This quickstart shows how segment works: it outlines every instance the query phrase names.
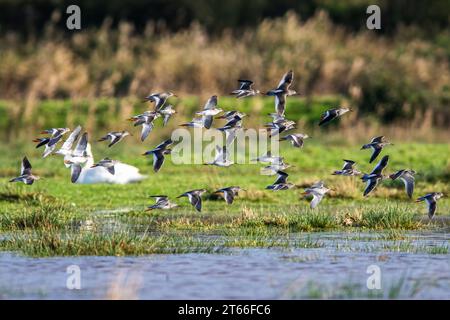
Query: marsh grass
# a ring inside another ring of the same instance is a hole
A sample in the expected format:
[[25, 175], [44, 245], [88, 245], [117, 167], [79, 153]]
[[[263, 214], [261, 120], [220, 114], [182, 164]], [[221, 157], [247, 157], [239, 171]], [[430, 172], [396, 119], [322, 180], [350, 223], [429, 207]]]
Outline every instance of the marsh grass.
[[22, 202], [26, 203], [30, 205], [47, 204], [57, 202], [56, 198], [41, 191], [33, 192], [28, 192], [23, 188], [9, 185], [5, 185], [0, 194], [0, 202], [2, 201], [16, 203]]
[[425, 287], [424, 281], [416, 280], [408, 280], [407, 273], [399, 278], [388, 281], [382, 281], [380, 289], [368, 289], [365, 282], [366, 278], [361, 279], [364, 281], [357, 281], [350, 277], [346, 282], [342, 282], [338, 284], [323, 284], [317, 280], [309, 280], [305, 282], [301, 277], [292, 283], [282, 295], [282, 299], [372, 299], [414, 299]]
[[7, 251], [18, 251], [30, 256], [81, 256], [85, 255], [112, 256], [193, 253], [223, 253], [226, 248], [285, 248], [289, 247], [300, 248], [319, 248], [323, 246], [321, 242], [307, 238], [293, 240], [288, 237], [266, 232], [256, 232], [250, 235], [239, 231], [219, 237], [209, 237], [205, 240], [205, 235], [192, 235], [185, 233], [176, 233], [145, 234], [127, 231], [109, 233], [87, 232], [76, 233], [72, 232], [47, 231], [26, 231], [19, 234], [9, 233], [7, 237], [0, 242], [0, 250]]
[[289, 214], [263, 215], [248, 217], [243, 216], [235, 219], [232, 223], [233, 227], [256, 228], [260, 227], [273, 228], [281, 228], [290, 230], [291, 232], [310, 231], [322, 231], [336, 229], [340, 226], [336, 217], [327, 213], [321, 212], [314, 212], [307, 209], [307, 210]]
[[35, 207], [28, 208], [12, 213], [5, 213], [0, 216], [0, 229], [9, 231], [12, 230], [39, 229], [47, 229], [47, 230], [66, 227], [63, 215], [67, 212], [65, 206], [43, 205]]
[[[277, 214], [272, 216], [260, 212], [234, 218], [221, 217], [217, 220], [210, 216], [207, 218], [189, 215], [184, 217], [148, 217], [137, 220], [127, 219], [127, 223], [122, 223], [113, 217], [89, 219], [76, 219], [65, 211], [65, 207], [51, 207], [43, 205], [12, 215], [5, 215], [0, 219], [3, 230], [8, 231], [6, 238], [0, 242], [0, 250], [8, 250], [19, 251], [32, 256], [75, 255], [135, 255], [169, 253], [204, 252], [221, 252], [226, 248], [234, 247], [245, 248], [255, 247], [302, 248], [319, 248], [325, 246], [320, 240], [296, 236], [300, 232], [310, 232], [356, 230], [366, 230], [369, 226], [375, 230], [387, 230], [380, 239], [389, 240], [396, 239], [402, 241], [402, 230], [420, 229], [421, 225], [416, 223], [412, 224], [410, 219], [384, 218], [381, 214], [370, 218], [371, 224], [366, 224], [363, 228], [343, 225], [337, 215], [327, 212], [314, 212], [308, 209], [300, 213]], [[412, 243], [402, 242], [381, 245], [382, 250], [409, 252], [426, 252], [429, 248], [419, 248]], [[449, 251], [447, 247], [433, 248], [433, 253], [444, 254]]]
[[23, 233], [19, 235], [11, 235], [0, 244], [2, 250], [18, 250], [27, 255], [34, 256], [80, 256], [85, 255], [108, 256], [139, 255], [169, 253], [185, 253], [189, 252], [204, 253], [211, 253], [217, 251], [216, 244], [209, 242], [203, 242], [190, 236], [178, 237], [172, 237], [162, 236], [156, 237], [127, 232], [105, 234], [97, 233], [62, 233], [61, 232], [37, 232]]
[[379, 230], [380, 229], [387, 229], [393, 230], [397, 229], [404, 230], [414, 230], [419, 229], [423, 227], [422, 223], [418, 220], [416, 215], [404, 208], [400, 208], [393, 206], [389, 206], [383, 208], [369, 209], [363, 213], [361, 219], [357, 224], [360, 227]]
[[[331, 176], [332, 170], [341, 167], [341, 158], [349, 157], [357, 161], [360, 169], [366, 172], [373, 166], [367, 164], [367, 155], [346, 144], [335, 146], [322, 143], [306, 145], [301, 151], [288, 147], [282, 150], [287, 162], [297, 165], [290, 170], [290, 181], [304, 187], [322, 178], [335, 191], [326, 196], [317, 209], [311, 210], [308, 202], [300, 197], [301, 188], [282, 192], [264, 191], [264, 186], [272, 182], [273, 178], [259, 175], [259, 166], [233, 166], [225, 170], [213, 168], [201, 168], [206, 174], [198, 174], [199, 167], [194, 165], [177, 166], [168, 161], [157, 175], [151, 173], [148, 160], [127, 155], [137, 153], [148, 146], [119, 145], [113, 149], [96, 146], [98, 152], [139, 167], [143, 173], [150, 176], [140, 184], [126, 185], [74, 185], [69, 183], [70, 173], [62, 166], [59, 158], [40, 159], [38, 151], [26, 144], [12, 148], [0, 147], [0, 172], [17, 172], [18, 160], [24, 154], [29, 155], [37, 174], [47, 177], [30, 186], [5, 183], [0, 184], [0, 231], [6, 236], [0, 242], [0, 250], [11, 250], [33, 255], [64, 255], [93, 254], [114, 255], [205, 251], [214, 252], [233, 247], [289, 247], [316, 248], [324, 244], [320, 241], [304, 239], [300, 233], [319, 232], [343, 232], [354, 238], [362, 231], [378, 235], [376, 240], [406, 242], [405, 230], [438, 230], [448, 228], [449, 199], [444, 198], [439, 202], [437, 218], [443, 219], [427, 222], [425, 206], [413, 204], [405, 195], [401, 185], [383, 182], [369, 198], [362, 198], [363, 184], [356, 178]], [[168, 194], [171, 199], [192, 187], [191, 179], [194, 174], [199, 187], [206, 186], [211, 190], [237, 183], [248, 191], [239, 194], [232, 205], [226, 205], [223, 199], [211, 199], [205, 196], [201, 213], [195, 212], [185, 199], [175, 200], [181, 207], [168, 211], [145, 211], [146, 206], [153, 201], [147, 197], [153, 194]], [[411, 167], [422, 173], [448, 167], [447, 145], [400, 144], [388, 152], [393, 157], [388, 170]], [[417, 176], [416, 195], [433, 190], [450, 191], [449, 186], [438, 175], [434, 183]], [[443, 254], [449, 250], [443, 246], [429, 249], [430, 253]], [[391, 249], [414, 252], [414, 248], [405, 246]], [[414, 150], [408, 158], [403, 156], [407, 150]], [[320, 163], [314, 160], [321, 156]]]
[[319, 284], [315, 282], [309, 281], [301, 288], [291, 288], [288, 294], [290, 298], [305, 299], [411, 299], [417, 296], [422, 288], [422, 284], [418, 281], [414, 281], [412, 284], [406, 282], [406, 277], [401, 277], [401, 278], [393, 282], [386, 288], [370, 290], [366, 288], [362, 288], [360, 284], [350, 280], [347, 283], [332, 287]]

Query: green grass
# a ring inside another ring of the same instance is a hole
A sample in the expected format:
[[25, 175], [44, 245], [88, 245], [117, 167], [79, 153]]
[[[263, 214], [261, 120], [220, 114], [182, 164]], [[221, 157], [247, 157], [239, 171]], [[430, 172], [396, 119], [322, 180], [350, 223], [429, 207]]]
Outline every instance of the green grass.
[[386, 288], [370, 290], [366, 288], [362, 288], [360, 284], [350, 280], [346, 283], [331, 287], [331, 286], [318, 284], [312, 281], [307, 282], [303, 287], [299, 288], [294, 287], [286, 294], [286, 298], [305, 299], [413, 299], [423, 289], [422, 284], [418, 281], [407, 287], [405, 277], [402, 277]]
[[[0, 250], [20, 251], [33, 256], [70, 255], [134, 255], [155, 253], [214, 252], [230, 247], [319, 247], [321, 242], [295, 241], [290, 235], [298, 232], [349, 231], [375, 231], [384, 233], [384, 239], [403, 240], [403, 231], [439, 228], [435, 223], [428, 224], [425, 204], [417, 205], [406, 197], [401, 182], [386, 181], [368, 198], [362, 198], [363, 183], [357, 178], [332, 176], [330, 172], [341, 167], [342, 158], [350, 158], [357, 161], [361, 170], [367, 173], [373, 166], [367, 163], [368, 153], [359, 150], [359, 146], [330, 144], [326, 141], [307, 141], [302, 151], [283, 145], [281, 151], [287, 162], [296, 166], [288, 169], [290, 181], [301, 187], [287, 191], [273, 192], [264, 189], [276, 177], [259, 175], [260, 165], [234, 165], [227, 169], [198, 165], [174, 165], [168, 160], [157, 175], [151, 171], [151, 160], [138, 155], [157, 144], [157, 138], [151, 137], [150, 141], [142, 144], [122, 143], [110, 149], [99, 143], [93, 143], [94, 156], [98, 158], [108, 156], [136, 166], [149, 177], [141, 183], [129, 185], [75, 185], [70, 183], [70, 171], [64, 167], [60, 157], [39, 158], [41, 150], [36, 151], [27, 141], [13, 146], [0, 145], [0, 234], [8, 235], [0, 243]], [[412, 168], [418, 172], [415, 197], [431, 191], [441, 191], [448, 195], [449, 146], [445, 144], [398, 143], [384, 151], [392, 157], [387, 172], [403, 168]], [[194, 188], [206, 188], [210, 191], [230, 185], [239, 185], [248, 191], [239, 194], [232, 205], [226, 205], [222, 198], [204, 196], [202, 213], [195, 212], [186, 199], [175, 199], [179, 194]], [[323, 180], [333, 189], [315, 210], [310, 210], [308, 201], [301, 196], [302, 188], [318, 180]], [[25, 154], [29, 157], [35, 173], [43, 178], [31, 186], [8, 183], [8, 179], [18, 173], [21, 157]], [[145, 208], [153, 201], [148, 195], [166, 194], [181, 206], [177, 210], [145, 212]], [[437, 218], [450, 215], [450, 203], [448, 197], [439, 201]], [[430, 253], [448, 253], [447, 247], [429, 249]], [[218, 236], [221, 241], [214, 242], [214, 236]]]

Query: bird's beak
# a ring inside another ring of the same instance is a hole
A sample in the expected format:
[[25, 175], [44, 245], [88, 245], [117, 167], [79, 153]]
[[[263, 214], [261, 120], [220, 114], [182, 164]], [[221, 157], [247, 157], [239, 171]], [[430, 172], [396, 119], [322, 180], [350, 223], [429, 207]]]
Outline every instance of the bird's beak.
[[39, 139], [33, 139], [35, 140], [31, 140], [34, 142], [40, 142]]
[[97, 167], [99, 165], [95, 164], [90, 167], [92, 168]]
[[47, 134], [49, 132], [45, 131], [41, 131], [40, 133], [43, 134]]
[[143, 153], [142, 156], [146, 156], [147, 155], [147, 151], [146, 153]]
[[146, 208], [145, 210], [146, 212], [154, 210], [151, 208]]

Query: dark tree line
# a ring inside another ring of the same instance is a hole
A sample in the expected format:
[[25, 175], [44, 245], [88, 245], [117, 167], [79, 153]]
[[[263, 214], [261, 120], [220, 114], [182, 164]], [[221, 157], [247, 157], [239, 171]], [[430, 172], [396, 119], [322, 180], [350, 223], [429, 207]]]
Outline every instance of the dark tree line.
[[[72, 4], [78, 4], [82, 11], [82, 24], [83, 28], [100, 25], [106, 17], [111, 17], [114, 22], [113, 26], [122, 20], [132, 21], [139, 30], [144, 27], [149, 20], [157, 22], [166, 29], [174, 31], [187, 27], [194, 21], [201, 23], [204, 27], [212, 33], [217, 33], [227, 28], [237, 31], [241, 28], [254, 26], [266, 17], [275, 17], [284, 15], [289, 9], [298, 13], [302, 19], [308, 19], [318, 10], [326, 10], [334, 22], [344, 26], [351, 30], [357, 30], [365, 26], [365, 10], [369, 4], [378, 4], [382, 9], [382, 28], [381, 33], [391, 33], [400, 25], [417, 25], [426, 35], [449, 27], [450, 0], [416, 0], [353, 0], [349, 1], [329, 0], [195, 0], [97, 0], [0, 0], [0, 32], [4, 33], [11, 30], [27, 35], [38, 36], [54, 11], [58, 10], [64, 14], [67, 7]], [[64, 25], [65, 19], [59, 22]]]

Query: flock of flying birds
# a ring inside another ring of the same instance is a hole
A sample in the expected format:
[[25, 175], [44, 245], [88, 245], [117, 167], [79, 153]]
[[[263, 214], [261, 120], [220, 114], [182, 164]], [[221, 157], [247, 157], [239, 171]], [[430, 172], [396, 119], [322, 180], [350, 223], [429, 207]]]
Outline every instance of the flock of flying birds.
[[[213, 161], [204, 164], [227, 167], [233, 164], [229, 159], [228, 147], [232, 144], [236, 137], [237, 130], [243, 129], [242, 120], [247, 115], [236, 110], [225, 111], [218, 107], [218, 98], [214, 95], [208, 99], [202, 110], [198, 111], [192, 121], [180, 125], [189, 128], [201, 128], [210, 129], [215, 119], [227, 120], [224, 126], [214, 128], [224, 133], [226, 142], [223, 146], [216, 146], [216, 155]], [[70, 128], [54, 128], [41, 132], [49, 136], [36, 139], [37, 148], [45, 146], [43, 158], [53, 153], [64, 156], [64, 165], [71, 169], [71, 179], [72, 183], [76, 182], [87, 160], [88, 136], [87, 132], [81, 133], [81, 127], [77, 126], [57, 151], [56, 147], [64, 135], [70, 132]], [[279, 141], [289, 141], [293, 147], [302, 148], [308, 135], [300, 133], [282, 134], [295, 128], [295, 121], [289, 120], [285, 117], [286, 100], [288, 96], [297, 95], [296, 91], [290, 89], [294, 78], [293, 71], [288, 71], [282, 78], [277, 87], [264, 93], [275, 98], [275, 113], [268, 114], [272, 117], [272, 122], [266, 123], [265, 127], [269, 133], [269, 137], [279, 136]], [[403, 169], [387, 176], [383, 172], [389, 161], [389, 156], [385, 155], [369, 174], [363, 174], [355, 168], [356, 163], [351, 160], [344, 160], [343, 169], [334, 171], [332, 175], [349, 176], [361, 176], [362, 181], [366, 182], [364, 196], [368, 196], [384, 179], [403, 180], [408, 197], [412, 198], [414, 189], [415, 177], [415, 170]], [[176, 112], [172, 105], [166, 103], [169, 98], [175, 95], [171, 92], [149, 94], [144, 101], [154, 103], [154, 109], [132, 117], [128, 120], [133, 122], [134, 126], [142, 126], [140, 139], [144, 142], [152, 130], [156, 119], [162, 116], [164, 127]], [[261, 162], [270, 163], [264, 169], [266, 173], [278, 175], [274, 182], [265, 189], [276, 191], [292, 189], [295, 185], [287, 181], [289, 176], [284, 170], [290, 167], [280, 156], [273, 156], [270, 151], [254, 160]], [[165, 156], [171, 153], [172, 139], [167, 139], [143, 155], [153, 155], [153, 168], [156, 173], [160, 170], [165, 160]], [[315, 208], [330, 189], [325, 186], [323, 182], [319, 181], [306, 189], [303, 194], [312, 196], [310, 207]], [[377, 159], [384, 147], [391, 144], [382, 136], [373, 138], [368, 144], [363, 145], [361, 149], [373, 149], [369, 164]], [[22, 182], [29, 185], [40, 178], [32, 174], [30, 161], [24, 156], [20, 175], [9, 182]], [[237, 80], [240, 84], [239, 88], [231, 93], [238, 98], [245, 98], [260, 94], [259, 90], [253, 89], [253, 82], [249, 80]], [[188, 197], [190, 203], [199, 213], [202, 208], [202, 195], [208, 191], [205, 189], [195, 189], [184, 193], [177, 197]], [[439, 192], [434, 192], [418, 198], [417, 202], [426, 201], [428, 206], [428, 214], [430, 219], [435, 215], [437, 200], [444, 195]], [[344, 107], [327, 110], [322, 115], [318, 126], [324, 125], [352, 110]], [[116, 131], [108, 133], [97, 141], [109, 141], [108, 147], [112, 147], [131, 134], [127, 131]], [[154, 196], [156, 204], [149, 206], [147, 210], [160, 209], [170, 209], [178, 206], [165, 195]], [[240, 191], [246, 191], [238, 186], [229, 186], [218, 190], [213, 193], [222, 193], [227, 204], [231, 204]], [[92, 167], [102, 167], [111, 174], [115, 174], [114, 166], [119, 162], [108, 158], [104, 158]], [[78, 138], [76, 146], [72, 147]]]

